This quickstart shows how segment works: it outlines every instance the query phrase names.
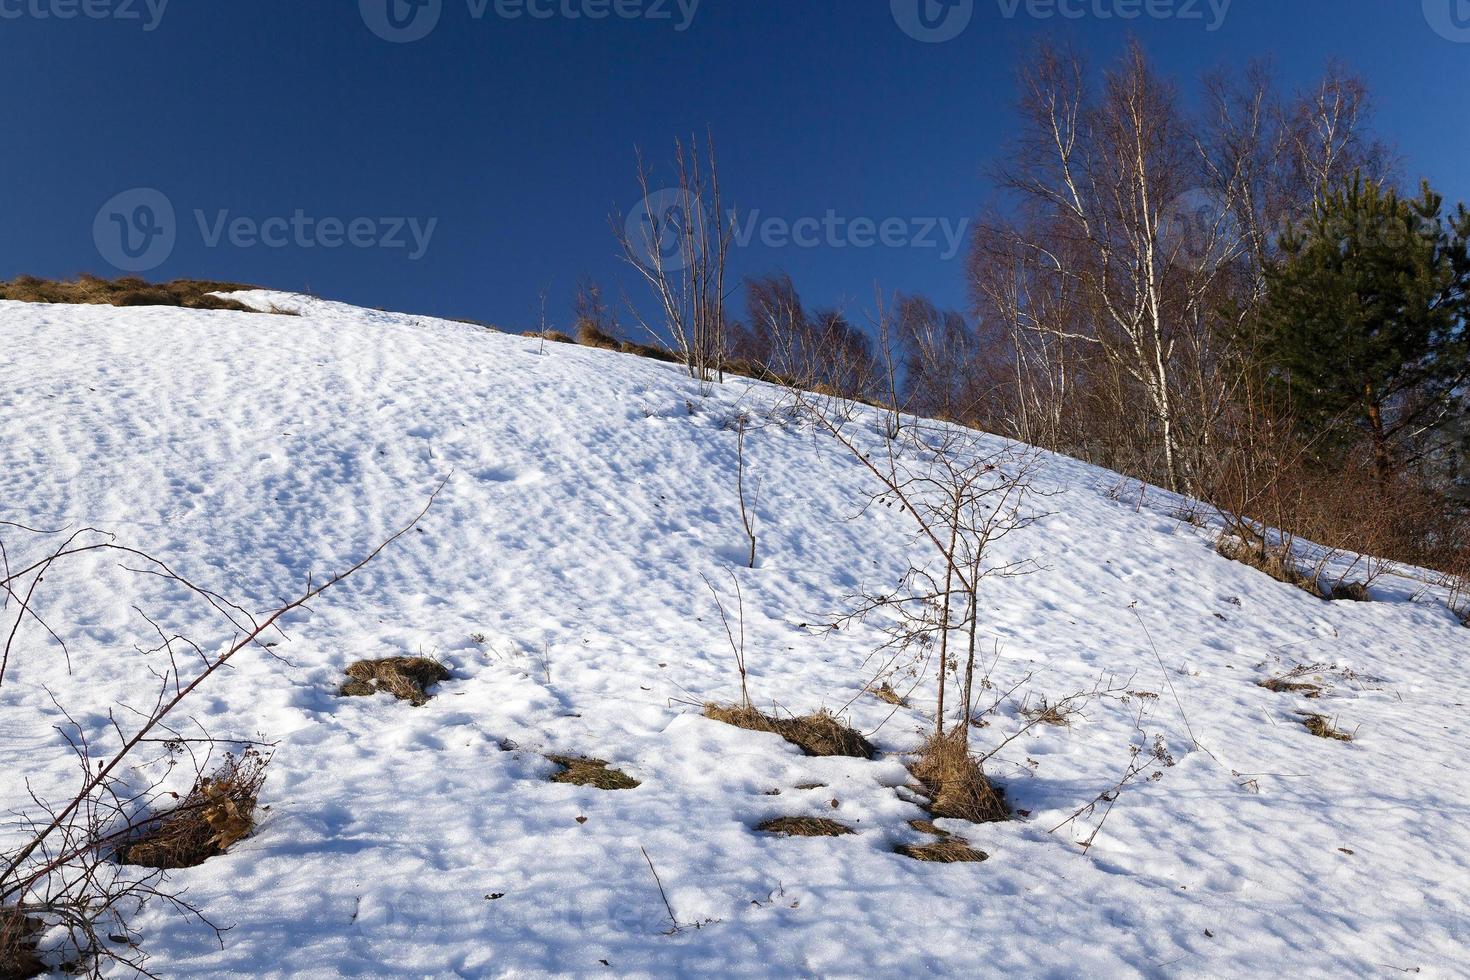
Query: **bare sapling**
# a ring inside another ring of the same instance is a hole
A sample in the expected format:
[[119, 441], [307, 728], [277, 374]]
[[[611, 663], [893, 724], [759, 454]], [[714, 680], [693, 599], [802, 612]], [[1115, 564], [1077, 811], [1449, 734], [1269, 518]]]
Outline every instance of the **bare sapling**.
[[746, 661], [744, 612], [743, 595], [738, 579], [731, 572], [731, 578], [735, 591], [737, 611], [736, 621], [733, 625], [721, 596], [707, 577], [702, 576], [715, 601], [727, 639], [730, 645], [740, 682], [741, 696], [739, 708], [744, 711], [749, 711], [753, 706], [749, 693]]
[[745, 448], [749, 421], [743, 416], [736, 421], [737, 447], [737, 494], [742, 524], [749, 545], [747, 567], [752, 569], [756, 567], [757, 555], [756, 510], [759, 500], [759, 487], [758, 483], [747, 492], [746, 461]]
[[720, 182], [718, 163], [712, 136], [707, 136], [703, 149], [696, 138], [675, 143], [675, 187], [656, 191], [640, 154], [638, 160], [638, 181], [642, 196], [641, 210], [632, 217], [615, 216], [614, 229], [626, 260], [647, 283], [655, 297], [662, 323], [650, 323], [633, 309], [642, 327], [655, 338], [669, 337], [693, 378], [701, 382], [723, 382], [726, 368], [727, 333], [726, 302], [726, 264], [734, 236], [734, 212], [726, 213]]
[[975, 667], [983, 636], [979, 598], [984, 581], [1027, 574], [1037, 567], [1033, 559], [998, 559], [994, 547], [1004, 539], [1035, 524], [1043, 516], [1033, 505], [1042, 493], [1033, 485], [1039, 463], [1036, 451], [1008, 444], [992, 449], [980, 434], [948, 425], [915, 423], [876, 454], [864, 451], [845, 427], [803, 394], [803, 400], [815, 419], [876, 478], [878, 486], [869, 506], [897, 507], [914, 521], [915, 535], [933, 561], [913, 564], [894, 589], [858, 597], [858, 605], [843, 622], [886, 614], [892, 644], [920, 651], [926, 661], [934, 657], [937, 682], [935, 737], [948, 735], [952, 713], [951, 677], [956, 687], [958, 737], [967, 744], [975, 696]]

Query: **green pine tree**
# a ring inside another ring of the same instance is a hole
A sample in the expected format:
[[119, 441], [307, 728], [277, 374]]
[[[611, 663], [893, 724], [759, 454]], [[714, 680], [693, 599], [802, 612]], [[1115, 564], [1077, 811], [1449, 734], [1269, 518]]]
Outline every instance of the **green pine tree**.
[[1421, 456], [1430, 442], [1424, 437], [1448, 423], [1463, 420], [1467, 371], [1466, 317], [1470, 317], [1470, 214], [1463, 204], [1447, 219], [1441, 197], [1424, 184], [1420, 197], [1405, 199], [1378, 183], [1356, 177], [1351, 185], [1321, 194], [1306, 222], [1282, 235], [1280, 261], [1268, 272], [1260, 348], [1272, 378], [1289, 398], [1296, 417], [1327, 453], [1346, 453], [1366, 439], [1376, 472], [1384, 481]]

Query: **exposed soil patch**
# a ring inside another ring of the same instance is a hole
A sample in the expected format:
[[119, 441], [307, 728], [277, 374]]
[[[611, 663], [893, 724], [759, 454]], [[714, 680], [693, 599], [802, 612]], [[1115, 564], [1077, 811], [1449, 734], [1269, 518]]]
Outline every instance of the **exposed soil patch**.
[[1319, 685], [1292, 679], [1291, 674], [1284, 677], [1272, 678], [1258, 682], [1258, 686], [1275, 693], [1300, 694], [1311, 699], [1321, 698], [1323, 694], [1323, 688]]
[[1342, 582], [1333, 587], [1330, 598], [1335, 601], [1371, 602], [1372, 598], [1369, 588], [1366, 584], [1359, 582]]
[[607, 791], [629, 790], [641, 785], [639, 781], [618, 770], [609, 767], [607, 762], [591, 758], [550, 755], [545, 757], [563, 768], [549, 778], [551, 782], [591, 787]]
[[239, 760], [232, 755], [210, 776], [199, 781], [178, 806], [142, 827], [134, 837], [118, 848], [117, 859], [122, 864], [168, 869], [193, 867], [226, 851], [254, 830], [254, 814], [268, 759], [248, 750]]
[[348, 681], [341, 686], [338, 693], [344, 697], [370, 697], [380, 693], [388, 693], [400, 700], [407, 701], [416, 707], [426, 705], [432, 696], [427, 689], [435, 684], [448, 680], [452, 675], [442, 663], [428, 658], [386, 658], [386, 659], [356, 662], [347, 668]]
[[839, 756], [866, 759], [872, 759], [876, 753], [875, 747], [859, 733], [826, 711], [793, 718], [778, 718], [766, 715], [753, 708], [707, 704], [703, 713], [708, 718], [746, 730], [775, 733], [797, 746], [807, 755], [821, 757]]
[[757, 826], [756, 830], [764, 833], [782, 836], [815, 837], [835, 837], [855, 834], [853, 829], [839, 822], [824, 818], [802, 817], [783, 817], [767, 821]]

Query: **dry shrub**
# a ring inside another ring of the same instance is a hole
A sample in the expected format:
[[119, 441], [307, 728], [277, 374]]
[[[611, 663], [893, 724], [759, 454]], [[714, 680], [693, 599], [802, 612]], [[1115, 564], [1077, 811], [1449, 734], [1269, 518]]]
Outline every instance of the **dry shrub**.
[[831, 819], [808, 817], [783, 817], [767, 821], [755, 827], [759, 832], [781, 836], [814, 837], [836, 837], [854, 834], [854, 829]]
[[223, 853], [253, 830], [255, 809], [269, 760], [253, 750], [247, 750], [239, 759], [232, 755], [212, 774], [198, 781], [188, 795], [172, 810], [143, 825], [131, 839], [119, 848], [117, 856], [120, 863], [162, 869], [194, 867], [213, 857]]
[[31, 276], [21, 276], [0, 285], [0, 299], [36, 303], [111, 305], [120, 307], [141, 306], [160, 306], [244, 312], [259, 312], [236, 301], [209, 295], [216, 292], [231, 292], [252, 289], [249, 285], [228, 282], [184, 279], [154, 284], [137, 277], [127, 276], [112, 280], [84, 274], [71, 281], [45, 280]]
[[1346, 742], [1354, 741], [1353, 735], [1336, 729], [1330, 719], [1325, 716], [1317, 715], [1308, 715], [1303, 719], [1304, 726], [1313, 735], [1321, 738]]
[[452, 676], [443, 664], [433, 659], [416, 657], [358, 661], [345, 670], [349, 678], [338, 691], [342, 697], [370, 697], [380, 693], [387, 693], [416, 707], [426, 705], [431, 698], [427, 691], [430, 686], [447, 680]]
[[876, 755], [876, 749], [866, 738], [825, 710], [809, 715], [784, 719], [766, 715], [751, 707], [707, 704], [704, 711], [705, 717], [746, 730], [777, 734], [798, 747], [808, 756], [825, 757], [836, 756], [871, 759]]
[[1050, 704], [1044, 696], [1036, 706], [1022, 709], [1022, 715], [1029, 720], [1037, 723], [1059, 727], [1070, 727], [1070, 717], [1077, 712], [1061, 704]]
[[550, 781], [556, 783], [593, 787], [600, 790], [613, 791], [634, 789], [641, 785], [639, 781], [618, 770], [610, 768], [607, 762], [592, 758], [550, 755], [545, 757], [563, 769], [552, 775]]
[[936, 817], [959, 819], [977, 823], [1002, 822], [1011, 818], [1002, 793], [990, 783], [979, 763], [972, 757], [961, 734], [951, 733], [928, 739], [910, 770], [923, 786], [930, 799], [929, 812]]
[[47, 968], [38, 955], [38, 945], [44, 925], [40, 920], [24, 915], [18, 909], [0, 909], [0, 980], [26, 980], [47, 973]]

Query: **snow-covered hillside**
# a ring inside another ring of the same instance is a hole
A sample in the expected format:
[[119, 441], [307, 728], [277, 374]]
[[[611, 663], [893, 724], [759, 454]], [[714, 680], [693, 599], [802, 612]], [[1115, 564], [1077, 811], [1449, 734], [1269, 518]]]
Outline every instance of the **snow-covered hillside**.
[[[173, 881], [226, 931], [223, 951], [209, 930], [156, 904], [134, 921], [161, 977], [605, 975], [830, 976], [1463, 976], [1470, 972], [1469, 633], [1410, 575], [1379, 581], [1373, 604], [1325, 603], [1215, 554], [1213, 532], [1178, 519], [1179, 500], [1066, 458], [1045, 461], [1048, 518], [1002, 543], [1007, 556], [1037, 558], [1042, 571], [985, 583], [985, 630], [1000, 646], [992, 676], [1003, 691], [1034, 675], [976, 738], [984, 750], [1013, 730], [1021, 708], [1112, 682], [1133, 694], [1096, 700], [1068, 726], [1037, 726], [987, 764], [1021, 817], [1002, 825], [947, 825], [991, 857], [981, 864], [918, 864], [893, 850], [917, 839], [904, 759], [933, 720], [929, 687], [898, 709], [862, 691], [879, 671], [875, 629], [818, 633], [863, 586], [895, 581], [908, 568], [913, 531], [896, 509], [866, 508], [872, 476], [827, 435], [779, 418], [747, 436], [747, 467], [761, 485], [759, 567], [743, 568], [733, 415], [773, 407], [777, 390], [738, 379], [706, 391], [669, 364], [283, 294], [244, 293], [246, 303], [298, 310], [302, 316], [0, 303], [0, 518], [43, 528], [91, 524], [257, 611], [357, 559], [416, 513], [442, 478], [450, 480], [420, 529], [291, 623], [274, 659], [248, 652], [195, 698], [190, 716], [215, 735], [277, 742], [255, 835]], [[106, 741], [112, 705], [150, 699], [152, 630], [133, 607], [215, 645], [230, 636], [169, 589], [94, 556], [47, 583], [47, 621], [69, 626], [71, 668], [39, 629], [28, 629], [0, 689], [0, 809], [27, 810], [27, 790], [60, 800], [77, 775], [52, 696], [92, 738]], [[733, 700], [739, 684], [707, 576], [734, 609], [729, 568], [743, 591], [751, 692], [762, 707], [839, 710], [884, 751], [876, 761], [808, 757], [779, 739], [703, 719], [700, 702]], [[366, 658], [422, 654], [440, 657], [454, 674], [428, 705], [335, 696], [348, 663]], [[1090, 852], [1079, 847], [1102, 813], [1051, 831], [1119, 778], [1140, 737], [1159, 736], [1178, 764], [1121, 794]], [[552, 783], [545, 752], [599, 757], [642, 782], [622, 793]], [[836, 817], [858, 832], [842, 838], [787, 839], [754, 832], [762, 820], [803, 815]], [[1328, 691], [1314, 702], [1257, 683], [1312, 664]], [[1315, 738], [1300, 721], [1310, 709], [1357, 736], [1351, 743]], [[673, 935], [650, 859], [680, 924]]]

